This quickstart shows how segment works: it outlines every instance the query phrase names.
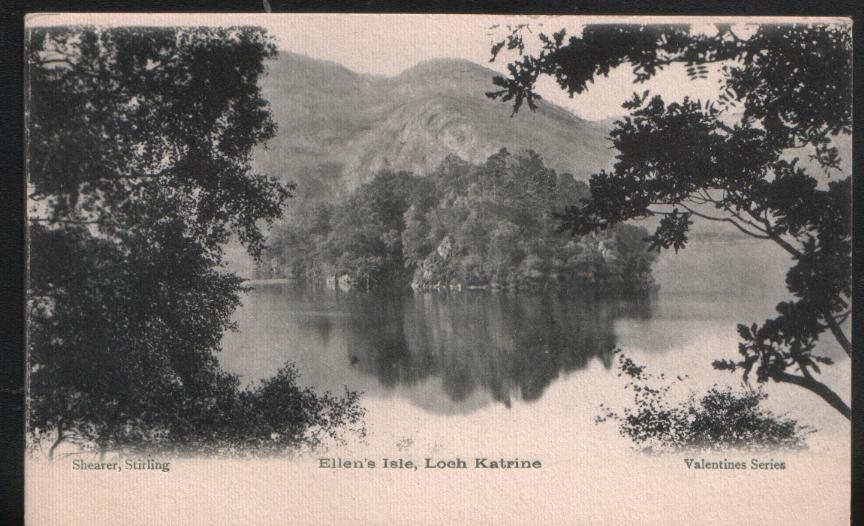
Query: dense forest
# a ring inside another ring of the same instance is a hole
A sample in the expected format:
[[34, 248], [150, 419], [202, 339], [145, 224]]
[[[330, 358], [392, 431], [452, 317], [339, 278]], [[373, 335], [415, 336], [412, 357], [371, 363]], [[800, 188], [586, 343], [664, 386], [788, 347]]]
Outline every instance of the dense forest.
[[571, 175], [546, 168], [540, 156], [531, 151], [515, 154], [503, 149], [480, 164], [472, 164], [450, 155], [432, 174], [422, 177], [403, 171], [382, 170], [340, 204], [316, 204], [298, 221], [275, 230], [271, 241], [268, 272], [329, 283], [342, 288], [412, 287], [416, 289], [451, 289], [478, 288], [528, 291], [554, 288], [560, 290], [579, 285], [599, 284], [628, 293], [652, 288], [650, 269], [655, 256], [643, 241], [648, 231], [632, 225], [620, 225], [608, 230], [579, 237], [560, 230], [559, 213], [589, 196], [588, 186]]

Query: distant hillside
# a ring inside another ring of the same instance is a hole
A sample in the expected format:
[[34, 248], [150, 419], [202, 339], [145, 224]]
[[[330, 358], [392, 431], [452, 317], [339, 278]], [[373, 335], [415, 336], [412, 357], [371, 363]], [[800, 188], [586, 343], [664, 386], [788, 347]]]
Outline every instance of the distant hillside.
[[[269, 73], [261, 84], [278, 126], [277, 136], [256, 153], [255, 162], [260, 170], [297, 184], [296, 197], [288, 207], [288, 223], [306, 214], [311, 201], [340, 202], [382, 168], [410, 171], [421, 176], [431, 173], [448, 154], [455, 154], [470, 163], [480, 163], [503, 147], [515, 153], [528, 148], [540, 153], [546, 166], [584, 181], [602, 168], [611, 168], [616, 154], [606, 137], [615, 119], [594, 122], [583, 120], [559, 106], [540, 100], [537, 111], [523, 110], [511, 117], [512, 105], [486, 98], [485, 93], [496, 88], [492, 83], [495, 71], [465, 60], [441, 59], [422, 62], [392, 78], [355, 73], [339, 64], [281, 51], [277, 60], [268, 63]], [[744, 235], [728, 224], [697, 221], [690, 238], [739, 238]], [[246, 277], [254, 273], [254, 266], [239, 246], [228, 246], [230, 267]], [[842, 135], [837, 141], [846, 173], [851, 173], [851, 139]], [[788, 153], [802, 157], [802, 164], [825, 184], [828, 179], [803, 150]], [[656, 218], [638, 222], [651, 230], [656, 226]]]
[[530, 148], [540, 153], [547, 165], [559, 171], [571, 172], [577, 179], [587, 179], [591, 173], [610, 164], [613, 158], [605, 126], [582, 120], [558, 106], [542, 101], [537, 112], [523, 111], [512, 117], [510, 104], [488, 100], [484, 93], [493, 89], [492, 70], [465, 60], [446, 59], [423, 62], [394, 77], [379, 77], [355, 73], [337, 64], [282, 51], [277, 60], [269, 63], [269, 73], [263, 83], [264, 95], [270, 102], [279, 130], [267, 149], [257, 153], [256, 162], [260, 168], [285, 180], [297, 182], [300, 200], [342, 195], [369, 180], [376, 171], [384, 167], [411, 171], [419, 175], [430, 173], [449, 154], [455, 154], [470, 162], [480, 162], [503, 147], [515, 152]]

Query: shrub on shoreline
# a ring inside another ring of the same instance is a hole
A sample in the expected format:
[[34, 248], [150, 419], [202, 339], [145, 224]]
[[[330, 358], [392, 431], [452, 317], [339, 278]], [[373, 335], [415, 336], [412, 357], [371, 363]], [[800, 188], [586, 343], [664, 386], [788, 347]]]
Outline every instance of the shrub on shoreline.
[[611, 421], [617, 422], [620, 434], [631, 439], [639, 450], [651, 453], [696, 449], [764, 451], [778, 449], [806, 449], [806, 436], [816, 430], [784, 415], [775, 415], [760, 405], [768, 396], [762, 391], [749, 389], [734, 390], [730, 387], [713, 385], [704, 393], [691, 392], [685, 400], [677, 403], [670, 401], [667, 395], [673, 386], [687, 378], [679, 376], [667, 383], [664, 375], [653, 375], [624, 355], [618, 355], [619, 375], [631, 378], [626, 387], [634, 392], [634, 407], [625, 407], [621, 413], [603, 406], [604, 413], [596, 418], [597, 423]]

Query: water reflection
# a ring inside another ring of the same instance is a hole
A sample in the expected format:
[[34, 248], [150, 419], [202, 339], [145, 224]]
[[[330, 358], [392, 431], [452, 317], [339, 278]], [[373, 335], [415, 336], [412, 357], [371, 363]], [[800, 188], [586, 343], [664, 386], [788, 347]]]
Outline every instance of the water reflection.
[[[251, 356], [274, 355], [267, 367], [274, 371], [276, 359], [296, 361], [300, 372], [316, 389], [340, 379], [351, 389], [363, 389], [367, 394], [399, 392], [410, 400], [430, 395], [414, 393], [430, 381], [439, 384], [448, 406], [466, 408], [476, 405], [478, 395], [510, 406], [512, 400], [537, 401], [555, 379], [569, 372], [584, 368], [595, 358], [610, 369], [615, 341], [614, 321], [620, 317], [650, 318], [651, 301], [628, 301], [589, 296], [559, 297], [552, 295], [514, 295], [477, 292], [390, 295], [333, 291], [296, 285], [260, 287], [252, 293], [254, 300], [243, 310], [248, 319], [239, 319]], [[226, 367], [242, 373], [243, 363], [225, 363]], [[250, 335], [263, 332], [264, 343]], [[272, 349], [263, 349], [269, 340]]]

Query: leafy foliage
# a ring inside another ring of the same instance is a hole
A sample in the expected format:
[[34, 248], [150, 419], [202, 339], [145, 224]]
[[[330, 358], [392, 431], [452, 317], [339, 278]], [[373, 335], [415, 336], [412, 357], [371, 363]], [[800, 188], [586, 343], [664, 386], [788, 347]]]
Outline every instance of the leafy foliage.
[[[785, 278], [793, 299], [777, 305], [778, 316], [759, 326], [741, 327], [740, 361], [715, 361], [717, 368], [743, 369], [745, 380], [755, 367], [757, 380], [789, 382], [811, 390], [844, 415], [850, 418], [850, 408], [838, 395], [811, 375], [830, 359], [813, 354], [819, 336], [828, 330], [851, 357], [851, 344], [840, 325], [848, 318], [851, 287], [850, 176], [823, 182], [783, 154], [794, 148], [809, 148], [812, 157], [828, 175], [840, 172], [840, 159], [834, 138], [851, 133], [852, 61], [850, 28], [844, 25], [824, 24], [761, 25], [747, 38], [739, 37], [730, 25], [718, 24], [714, 33], [693, 33], [689, 26], [598, 25], [585, 27], [581, 36], [565, 38], [564, 31], [540, 39], [543, 43], [537, 55], [524, 55], [509, 65], [511, 77], [495, 79], [502, 89], [488, 96], [513, 101], [517, 111], [524, 100], [530, 107], [537, 77], [549, 74], [570, 96], [583, 92], [595, 78], [625, 64], [632, 66], [637, 84], [654, 76], [660, 69], [676, 64], [685, 66], [691, 77], [704, 77], [708, 65], [716, 65], [721, 77], [717, 103], [686, 99], [670, 104], [646, 91], [623, 104], [630, 114], [617, 122], [611, 136], [619, 159], [611, 172], [603, 171], [591, 177], [591, 197], [568, 209], [562, 217], [565, 227], [583, 235], [630, 219], [657, 216], [662, 217], [651, 239], [654, 249], [685, 248], [694, 219], [726, 222], [751, 237], [776, 243], [795, 259]], [[525, 46], [515, 31], [493, 50], [493, 56], [505, 47], [521, 54]], [[737, 116], [729, 110], [738, 106]]]
[[[357, 415], [356, 396], [318, 398], [294, 384], [295, 376], [285, 373], [258, 390], [242, 391], [237, 378], [221, 371], [216, 356], [224, 331], [232, 329], [231, 316], [242, 291], [239, 278], [222, 270], [222, 244], [236, 235], [254, 257], [261, 254], [264, 237], [260, 227], [280, 217], [291, 188], [250, 169], [251, 149], [274, 134], [275, 126], [257, 85], [266, 59], [275, 55], [275, 45], [262, 30], [251, 28], [182, 28], [174, 29], [65, 27], [30, 30], [27, 54], [30, 229], [30, 370], [29, 429], [36, 444], [52, 436], [51, 453], [64, 440], [97, 450], [128, 449], [225, 450], [226, 439], [238, 447], [257, 445], [267, 425], [285, 438], [275, 442], [283, 446], [308, 443], [305, 430], [353, 419]], [[299, 400], [291, 431], [265, 408], [279, 397]], [[256, 426], [246, 425], [246, 417], [258, 419]]]
[[277, 218], [290, 189], [265, 175], [250, 173], [251, 147], [272, 137], [276, 129], [256, 81], [264, 72], [263, 60], [275, 56], [275, 44], [256, 28], [160, 29], [138, 28], [93, 29], [68, 27], [31, 30], [28, 49], [29, 89], [28, 112], [31, 200], [50, 200], [40, 221], [54, 223], [82, 220], [97, 221], [101, 234], [118, 236], [178, 208], [184, 210], [189, 233], [210, 247], [225, 242], [230, 234], [235, 234], [258, 255], [264, 240], [256, 221]]
[[430, 188], [427, 182], [406, 172], [394, 172], [385, 170], [377, 174], [371, 181], [360, 188], [346, 200], [345, 204], [337, 208], [334, 213], [331, 232], [324, 251], [336, 274], [347, 273], [357, 283], [368, 289], [373, 285], [384, 285], [390, 280], [401, 283], [404, 271], [402, 234], [405, 229], [404, 215], [413, 202], [421, 202]]
[[306, 224], [294, 225], [276, 234], [272, 252], [288, 266], [312, 277], [346, 274], [363, 286], [410, 283], [418, 288], [475, 286], [527, 290], [579, 283], [601, 283], [633, 292], [651, 287], [650, 268], [654, 258], [643, 241], [645, 230], [622, 224], [609, 231], [576, 238], [560, 229], [555, 214], [587, 194], [587, 186], [567, 174], [559, 174], [545, 167], [539, 156], [532, 152], [516, 155], [503, 150], [491, 156], [484, 164], [472, 165], [452, 155], [434, 173], [422, 178], [403, 172], [383, 171], [351, 195], [343, 205], [324, 208]]
[[[452, 158], [431, 176], [437, 189], [435, 206], [406, 229], [405, 237], [417, 239], [424, 248], [433, 247], [418, 264], [414, 280], [415, 285], [426, 286], [447, 285], [490, 286], [521, 290], [554, 287], [582, 282], [600, 282], [634, 291], [650, 287], [650, 266], [654, 258], [642, 241], [645, 232], [630, 226], [620, 226], [610, 231], [576, 238], [560, 230], [555, 214], [587, 195], [587, 186], [567, 174], [559, 174], [545, 167], [539, 156], [530, 151], [522, 155], [513, 155], [503, 150], [491, 156], [484, 164], [474, 166]], [[414, 250], [419, 256], [424, 250]]]
[[367, 433], [362, 421], [366, 411], [360, 405], [360, 393], [346, 389], [343, 396], [335, 396], [329, 393], [320, 394], [307, 387], [298, 386], [299, 375], [293, 364], [284, 365], [274, 376], [246, 389], [239, 389], [236, 377], [224, 374], [215, 379], [217, 388], [213, 398], [214, 403], [195, 410], [193, 418], [168, 431], [173, 436], [182, 436], [183, 440], [156, 441], [147, 449], [201, 455], [266, 457], [270, 456], [291, 455], [304, 450], [315, 451], [326, 448], [329, 443], [345, 444], [348, 434], [363, 440]]
[[646, 371], [646, 367], [638, 365], [625, 355], [618, 355], [619, 375], [631, 378], [626, 387], [634, 392], [634, 407], [625, 408], [622, 415], [606, 407], [604, 415], [597, 418], [598, 423], [610, 420], [618, 423], [621, 435], [629, 438], [642, 450], [648, 452], [672, 452], [682, 450], [702, 449], [721, 450], [733, 449], [758, 451], [782, 448], [798, 449], [806, 447], [805, 436], [815, 431], [793, 419], [775, 415], [759, 406], [768, 396], [757, 390], [735, 391], [728, 387], [712, 387], [702, 395], [691, 392], [685, 402], [671, 403], [667, 395], [674, 386], [685, 379], [680, 377], [670, 382], [665, 382], [665, 375], [654, 376]]

